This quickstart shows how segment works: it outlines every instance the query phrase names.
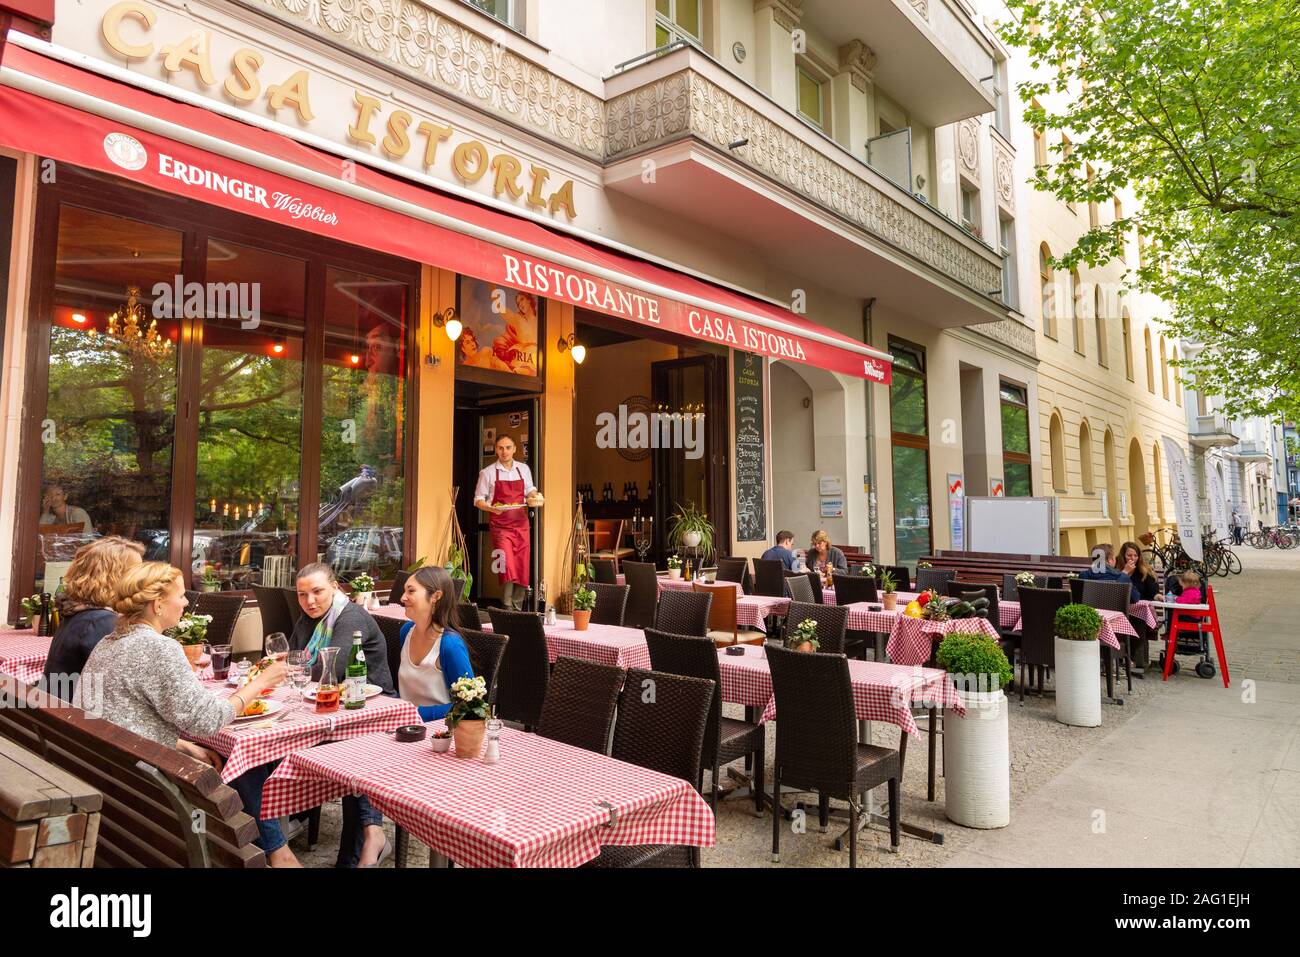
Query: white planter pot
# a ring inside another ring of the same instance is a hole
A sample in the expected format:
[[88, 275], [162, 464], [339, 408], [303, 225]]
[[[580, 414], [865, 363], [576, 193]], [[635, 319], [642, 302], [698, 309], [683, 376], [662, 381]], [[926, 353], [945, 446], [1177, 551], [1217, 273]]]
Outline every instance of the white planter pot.
[[697, 531], [688, 531], [683, 534], [682, 539], [684, 545], [689, 548], [694, 548], [698, 547], [702, 539], [701, 533]]
[[352, 594], [352, 600], [363, 608], [369, 608], [369, 601], [372, 593], [368, 592], [358, 592]]
[[966, 715], [958, 715], [952, 708], [944, 712], [944, 766], [946, 813], [948, 819], [962, 826], [987, 829], [1008, 826], [1010, 796], [1008, 719], [1006, 698], [1003, 692], [979, 693], [957, 691], [966, 709]]
[[1101, 685], [1099, 640], [1073, 641], [1056, 637], [1054, 680], [1056, 691], [1056, 717], [1061, 723], [1081, 727], [1098, 727], [1101, 723]]
[[668, 568], [668, 577], [671, 579], [676, 579], [680, 578], [682, 570], [679, 566], [676, 568]]

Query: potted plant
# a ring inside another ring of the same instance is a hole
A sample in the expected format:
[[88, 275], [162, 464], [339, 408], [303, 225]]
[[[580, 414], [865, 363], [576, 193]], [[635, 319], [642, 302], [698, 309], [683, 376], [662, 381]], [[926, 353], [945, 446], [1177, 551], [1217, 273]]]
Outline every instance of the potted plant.
[[485, 723], [489, 715], [488, 693], [485, 678], [481, 677], [463, 677], [455, 681], [450, 689], [452, 706], [446, 717], [446, 724], [452, 730], [456, 754], [461, 758], [471, 758], [479, 756], [483, 744], [486, 727]]
[[374, 579], [368, 574], [363, 572], [355, 576], [350, 583], [352, 600], [363, 607], [368, 607], [375, 585]]
[[917, 565], [918, 570], [921, 569], [929, 569], [933, 567], [932, 563], [925, 561], [919, 561]]
[[180, 643], [192, 668], [196, 668], [202, 655], [208, 627], [213, 616], [185, 613], [176, 626], [167, 630], [166, 634]]
[[473, 577], [470, 571], [463, 551], [457, 544], [453, 543], [449, 547], [446, 561], [443, 566], [454, 582], [458, 583], [460, 591], [459, 601], [468, 601], [472, 589]]
[[1012, 668], [999, 644], [984, 635], [957, 632], [947, 635], [937, 650], [937, 663], [947, 670], [965, 709], [963, 716], [950, 709], [944, 716], [945, 794], [947, 817], [955, 823], [972, 828], [995, 828], [1009, 825], [1009, 749], [1007, 705], [1003, 689], [1012, 679]]
[[1071, 603], [1060, 608], [1055, 615], [1055, 657], [1056, 717], [1061, 723], [1079, 727], [1095, 727], [1101, 724], [1100, 652], [1097, 638], [1102, 624], [1100, 615], [1090, 606]]
[[676, 555], [672, 555], [667, 558], [668, 577], [671, 579], [676, 579], [680, 578], [682, 570], [682, 561], [680, 557]]
[[1015, 580], [1018, 587], [1027, 587], [1031, 588], [1036, 586], [1036, 579], [1033, 573], [1027, 571], [1023, 571], [1015, 575]]
[[587, 630], [596, 601], [596, 593], [583, 582], [573, 594], [573, 618], [575, 630]]
[[16, 627], [21, 628], [33, 627], [35, 619], [39, 617], [41, 610], [41, 597], [35, 594], [21, 599], [20, 604], [24, 613], [16, 623]]
[[706, 561], [712, 555], [714, 539], [714, 527], [709, 521], [706, 513], [698, 509], [692, 501], [683, 505], [678, 505], [676, 513], [671, 520], [669, 535], [669, 543], [676, 548], [701, 549], [702, 559]]
[[889, 611], [895, 611], [897, 598], [896, 591], [897, 583], [892, 573], [888, 570], [884, 570], [881, 574], [880, 579], [881, 587], [883, 595], [882, 602], [884, 610]]
[[817, 636], [817, 622], [812, 619], [803, 619], [798, 626], [786, 635], [785, 642], [785, 647], [795, 651], [812, 653], [818, 651], [820, 645]]
[[207, 593], [212, 593], [220, 591], [221, 587], [221, 580], [218, 576], [216, 566], [206, 563], [200, 583], [200, 591]]

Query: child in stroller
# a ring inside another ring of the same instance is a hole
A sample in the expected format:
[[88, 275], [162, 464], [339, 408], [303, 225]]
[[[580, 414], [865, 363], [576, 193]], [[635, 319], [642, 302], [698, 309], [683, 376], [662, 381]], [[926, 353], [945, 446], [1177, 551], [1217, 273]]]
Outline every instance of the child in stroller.
[[[1200, 605], [1205, 603], [1204, 581], [1199, 573], [1192, 569], [1186, 569], [1167, 579], [1166, 590], [1171, 600], [1180, 605]], [[1201, 659], [1196, 666], [1196, 674], [1203, 678], [1212, 678], [1217, 673], [1210, 657], [1210, 632], [1199, 627], [1195, 634], [1186, 633], [1180, 634], [1175, 654], [1199, 655]], [[1197, 616], [1193, 619], [1185, 613], [1171, 611], [1166, 616], [1163, 633], [1166, 639], [1173, 614], [1178, 613], [1183, 620], [1194, 620], [1201, 624], [1207, 621], [1206, 616]], [[1179, 665], [1175, 659], [1171, 673], [1178, 673]], [[1160, 657], [1160, 668], [1164, 666], [1165, 654], [1162, 650]]]

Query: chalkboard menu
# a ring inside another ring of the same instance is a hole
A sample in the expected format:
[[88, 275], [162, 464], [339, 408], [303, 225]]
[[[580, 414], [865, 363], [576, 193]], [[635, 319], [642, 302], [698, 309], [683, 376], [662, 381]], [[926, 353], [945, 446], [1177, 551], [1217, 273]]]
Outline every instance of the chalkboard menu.
[[742, 542], [767, 541], [765, 499], [764, 409], [763, 392], [763, 356], [738, 351], [733, 353], [736, 504], [736, 539]]

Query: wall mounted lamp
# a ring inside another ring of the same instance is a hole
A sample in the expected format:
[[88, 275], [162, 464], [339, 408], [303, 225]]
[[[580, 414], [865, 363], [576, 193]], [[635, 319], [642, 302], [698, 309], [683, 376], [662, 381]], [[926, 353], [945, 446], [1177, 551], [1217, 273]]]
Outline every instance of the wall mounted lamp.
[[449, 339], [454, 342], [458, 340], [463, 331], [463, 324], [457, 316], [454, 308], [449, 307], [441, 313], [434, 314], [431, 321], [435, 327], [444, 329]]
[[575, 364], [581, 365], [585, 359], [586, 353], [586, 347], [582, 344], [576, 341], [576, 333], [571, 333], [567, 336], [561, 336], [557, 342], [557, 350], [562, 353], [567, 350], [571, 351]]

